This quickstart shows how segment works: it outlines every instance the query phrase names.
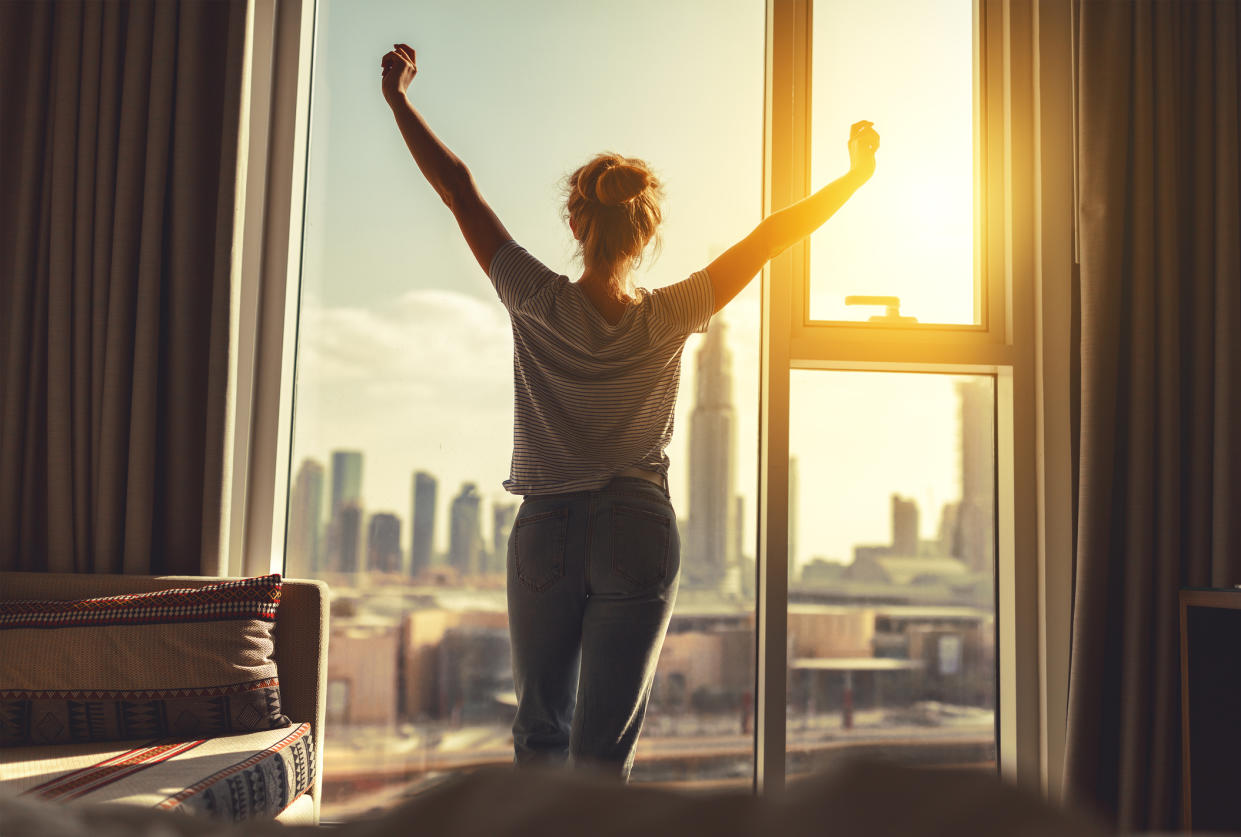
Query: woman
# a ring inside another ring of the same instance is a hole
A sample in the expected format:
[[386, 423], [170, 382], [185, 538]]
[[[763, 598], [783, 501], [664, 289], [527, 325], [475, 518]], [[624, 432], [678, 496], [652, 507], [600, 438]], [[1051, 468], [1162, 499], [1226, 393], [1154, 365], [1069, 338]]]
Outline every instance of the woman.
[[575, 763], [628, 779], [659, 655], [675, 599], [679, 575], [679, 536], [667, 486], [667, 446], [671, 437], [682, 349], [689, 334], [706, 330], [710, 317], [737, 295], [771, 258], [817, 229], [873, 174], [879, 139], [869, 122], [857, 122], [850, 131], [850, 172], [809, 197], [764, 219], [750, 234], [687, 280], [653, 291], [633, 287], [631, 274], [660, 225], [660, 183], [642, 161], [601, 153], [569, 176], [566, 214], [585, 267], [577, 282], [551, 271], [515, 243], [480, 194], [466, 166], [436, 138], [405, 94], [417, 71], [414, 50], [401, 43], [381, 58], [381, 88], [417, 166], [457, 219], [464, 238], [510, 314], [514, 337], [515, 418], [513, 459], [506, 490], [524, 496], [508, 546], [508, 604], [517, 710], [513, 728], [516, 765]]

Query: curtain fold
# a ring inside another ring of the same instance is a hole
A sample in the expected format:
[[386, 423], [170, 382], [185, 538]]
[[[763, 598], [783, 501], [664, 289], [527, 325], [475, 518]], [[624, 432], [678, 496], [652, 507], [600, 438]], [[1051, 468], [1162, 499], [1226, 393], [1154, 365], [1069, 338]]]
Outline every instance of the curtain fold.
[[1068, 800], [1101, 809], [1122, 830], [1175, 829], [1180, 817], [1180, 714], [1178, 589], [1183, 586], [1227, 586], [1241, 582], [1241, 207], [1239, 155], [1241, 21], [1237, 1], [1137, 0], [1120, 4], [1082, 0], [1077, 7], [1080, 344], [1077, 541], [1065, 788]]
[[0, 480], [0, 569], [145, 573], [196, 573], [218, 567], [229, 348], [229, 282], [246, 11], [245, 0], [170, 0], [15, 2], [0, 3], [0, 149]]

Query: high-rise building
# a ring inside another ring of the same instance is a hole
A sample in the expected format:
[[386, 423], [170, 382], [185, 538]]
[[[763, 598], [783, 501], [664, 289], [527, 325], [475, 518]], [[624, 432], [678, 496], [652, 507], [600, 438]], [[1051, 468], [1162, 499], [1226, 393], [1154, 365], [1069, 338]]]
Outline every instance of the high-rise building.
[[314, 577], [322, 570], [321, 539], [324, 469], [321, 464], [311, 459], [306, 459], [300, 464], [290, 496], [285, 574], [291, 577]]
[[959, 500], [946, 503], [941, 508], [940, 520], [938, 530], [938, 548], [941, 554], [951, 556], [957, 556], [958, 551], [956, 546], [958, 530], [958, 518], [960, 510], [960, 502]]
[[902, 498], [897, 494], [891, 494], [891, 527], [892, 531], [891, 542], [891, 555], [907, 557], [916, 557], [919, 553], [919, 511], [916, 501]]
[[[734, 496], [733, 509], [733, 518], [734, 522], [733, 533], [734, 538], [733, 551], [737, 558], [738, 573], [742, 576], [751, 571], [751, 565], [746, 562], [746, 552], [744, 540], [745, 501], [741, 493]], [[739, 588], [743, 593], [752, 587], [751, 580], [741, 577], [739, 581]]]
[[482, 541], [480, 526], [480, 512], [481, 498], [474, 483], [464, 483], [460, 492], [452, 501], [450, 513], [450, 530], [449, 563], [463, 575], [475, 574], [481, 571]]
[[433, 550], [437, 493], [437, 481], [430, 473], [419, 471], [413, 475], [412, 498], [410, 565], [408, 570], [412, 576], [417, 576], [430, 568], [433, 561]]
[[722, 319], [714, 318], [696, 358], [696, 380], [695, 403], [690, 419], [689, 488], [689, 534], [685, 558], [682, 565], [682, 585], [688, 588], [710, 589], [728, 593], [740, 593], [740, 566], [736, 546], [734, 492], [736, 415], [732, 400], [731, 354], [725, 343], [726, 326]]
[[400, 520], [394, 513], [377, 513], [370, 516], [367, 538], [367, 569], [372, 572], [397, 573], [401, 571]]
[[332, 456], [332, 480], [331, 513], [335, 514], [336, 510], [346, 503], [352, 502], [361, 507], [362, 493], [363, 455], [357, 451], [333, 451]]
[[789, 529], [787, 545], [788, 555], [788, 585], [792, 585], [795, 579], [799, 578], [797, 565], [799, 484], [798, 461], [796, 457], [790, 456], [788, 469], [788, 515]]
[[360, 560], [362, 527], [362, 509], [354, 502], [348, 502], [338, 509], [328, 528], [328, 570], [333, 572], [347, 574], [357, 573], [361, 568]]
[[[331, 501], [329, 513], [327, 567], [336, 572], [356, 572], [362, 568], [360, 560], [362, 523], [362, 498], [361, 494], [363, 461], [361, 451], [337, 451], [332, 452], [331, 469]], [[347, 523], [342, 519], [345, 509], [352, 507], [357, 518], [351, 518]]]
[[974, 572], [991, 573], [994, 565], [995, 519], [994, 495], [995, 447], [994, 417], [995, 403], [994, 383], [991, 378], [978, 377], [959, 382], [956, 387], [960, 403], [962, 497], [957, 514], [957, 528], [953, 553]]
[[488, 565], [488, 572], [495, 573], [504, 573], [506, 569], [508, 541], [515, 521], [518, 509], [518, 503], [494, 503], [493, 508], [493, 546]]

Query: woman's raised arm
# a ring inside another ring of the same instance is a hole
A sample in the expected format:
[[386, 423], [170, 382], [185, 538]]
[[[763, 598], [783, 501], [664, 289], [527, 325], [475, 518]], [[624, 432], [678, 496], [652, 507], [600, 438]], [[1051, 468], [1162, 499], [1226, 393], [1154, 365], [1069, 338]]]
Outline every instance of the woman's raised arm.
[[872, 175], [875, 169], [875, 152], [879, 146], [879, 137], [869, 121], [860, 121], [851, 126], [849, 146], [851, 164], [849, 172], [811, 195], [764, 218], [750, 234], [715, 259], [707, 268], [715, 295], [715, 312], [719, 311], [744, 288], [769, 260], [812, 233], [832, 216]]
[[500, 246], [512, 238], [481, 195], [467, 166], [441, 142], [405, 95], [417, 71], [415, 51], [407, 45], [397, 44], [381, 60], [381, 88], [385, 99], [392, 109], [399, 128], [409, 150], [421, 172], [452, 212], [468, 245], [485, 273], [489, 271], [493, 256]]

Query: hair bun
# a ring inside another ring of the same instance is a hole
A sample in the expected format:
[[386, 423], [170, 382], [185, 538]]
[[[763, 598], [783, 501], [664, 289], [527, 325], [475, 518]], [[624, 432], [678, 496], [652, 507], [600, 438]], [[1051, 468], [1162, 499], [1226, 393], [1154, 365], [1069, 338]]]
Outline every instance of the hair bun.
[[609, 206], [620, 206], [630, 203], [645, 191], [650, 184], [650, 173], [645, 169], [622, 162], [608, 168], [599, 175], [595, 185], [595, 196], [600, 203]]

